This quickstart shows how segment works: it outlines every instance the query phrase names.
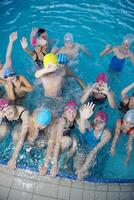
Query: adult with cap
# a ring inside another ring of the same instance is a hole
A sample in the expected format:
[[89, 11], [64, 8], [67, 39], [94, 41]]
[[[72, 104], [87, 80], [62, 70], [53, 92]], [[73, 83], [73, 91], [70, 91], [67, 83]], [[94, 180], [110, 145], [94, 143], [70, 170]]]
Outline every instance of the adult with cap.
[[3, 70], [2, 75], [2, 79], [0, 79], [0, 83], [5, 87], [6, 93], [7, 98], [11, 101], [15, 101], [18, 104], [22, 98], [23, 97], [24, 97], [27, 92], [31, 92], [32, 90], [32, 86], [27, 79], [23, 76], [22, 75], [18, 76], [16, 74], [14, 70], [12, 69], [14, 68], [9, 67], [5, 67]]
[[74, 39], [72, 34], [70, 33], [66, 33], [64, 36], [64, 46], [58, 49], [59, 48], [55, 49], [51, 49], [53, 50], [50, 52], [57, 53], [62, 53], [66, 55], [68, 59], [68, 61], [75, 59], [78, 55], [80, 51], [84, 52], [84, 53], [90, 57], [91, 57], [91, 55], [87, 49], [86, 49], [84, 45], [77, 43], [74, 42]]
[[107, 99], [109, 104], [109, 105], [111, 108], [115, 108], [116, 104], [115, 105], [114, 95], [112, 91], [111, 91], [109, 86], [108, 88], [108, 78], [106, 74], [104, 73], [100, 73], [96, 78], [95, 84], [94, 82], [93, 84], [88, 86], [85, 90], [83, 96], [81, 98], [81, 103], [83, 104], [88, 101], [91, 101], [97, 105], [103, 104]]
[[[107, 114], [103, 111], [98, 111], [100, 112], [95, 113], [95, 115], [92, 122], [91, 121], [87, 121], [90, 119], [94, 112], [93, 110], [95, 105], [92, 101], [89, 105], [89, 103], [87, 104], [82, 105], [80, 109], [80, 122], [81, 140], [83, 141], [82, 152], [79, 150], [75, 161], [77, 178], [78, 180], [82, 180], [87, 174], [89, 169], [92, 167], [93, 167], [93, 163], [95, 159], [97, 154], [109, 141], [111, 137], [111, 134], [107, 128], [105, 128], [106, 124], [107, 124], [108, 118]], [[83, 159], [80, 161], [80, 156]], [[87, 153], [85, 155], [85, 148]], [[80, 164], [79, 161], [81, 162]]]
[[130, 109], [132, 110], [127, 111], [123, 118], [124, 119], [121, 119], [117, 120], [115, 130], [114, 137], [112, 143], [111, 149], [110, 151], [112, 156], [116, 155], [115, 154], [115, 149], [117, 141], [120, 135], [124, 135], [125, 134], [128, 138], [128, 140], [126, 148], [126, 162], [125, 160], [126, 164], [127, 164], [130, 159], [132, 150], [132, 145], [134, 137], [134, 109]]
[[134, 41], [134, 36], [133, 34], [130, 34], [126, 35], [123, 39], [122, 44], [118, 46], [113, 46], [113, 47], [109, 45], [109, 44], [105, 46], [105, 49], [99, 54], [102, 56], [104, 56], [110, 53], [113, 53], [114, 55], [111, 60], [110, 65], [109, 63], [109, 68], [113, 71], [117, 72], [121, 72], [123, 69], [125, 62], [125, 61], [128, 57], [131, 61], [134, 66], [134, 55], [130, 50], [130, 48], [132, 44]]
[[48, 142], [49, 137], [51, 130], [51, 125], [53, 122], [53, 118], [52, 114], [50, 110], [46, 108], [42, 109], [36, 109], [29, 118], [29, 128], [27, 136], [28, 145], [29, 143], [31, 146], [35, 146], [35, 145], [40, 148], [46, 146]]
[[[16, 164], [19, 153], [22, 147], [26, 137], [28, 130], [29, 112], [24, 108], [20, 106], [12, 105], [8, 100], [4, 99], [0, 99], [0, 124], [1, 122], [0, 129], [0, 134], [2, 135], [1, 139], [3, 138], [8, 131], [12, 130], [12, 136], [14, 144], [13, 154], [8, 162], [8, 166], [10, 169], [14, 169], [16, 168]], [[14, 125], [15, 123], [15, 127]], [[12, 128], [13, 126], [13, 130]]]

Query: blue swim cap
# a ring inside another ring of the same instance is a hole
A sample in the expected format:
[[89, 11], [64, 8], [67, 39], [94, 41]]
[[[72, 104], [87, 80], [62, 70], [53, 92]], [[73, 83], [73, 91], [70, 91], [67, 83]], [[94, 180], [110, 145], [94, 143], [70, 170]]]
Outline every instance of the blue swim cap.
[[52, 116], [51, 112], [47, 109], [45, 109], [41, 111], [37, 114], [36, 119], [37, 123], [43, 126], [48, 125], [50, 124], [52, 120]]
[[10, 67], [7, 67], [3, 69], [3, 75], [2, 73], [3, 77], [3, 78], [8, 77], [11, 75], [15, 75], [15, 71]]
[[68, 62], [67, 56], [65, 54], [59, 53], [58, 56], [58, 63], [60, 64], [64, 64], [65, 66]]
[[125, 115], [124, 116], [124, 120], [126, 120], [126, 121], [134, 123], [134, 109], [130, 109], [132, 110], [127, 111]]

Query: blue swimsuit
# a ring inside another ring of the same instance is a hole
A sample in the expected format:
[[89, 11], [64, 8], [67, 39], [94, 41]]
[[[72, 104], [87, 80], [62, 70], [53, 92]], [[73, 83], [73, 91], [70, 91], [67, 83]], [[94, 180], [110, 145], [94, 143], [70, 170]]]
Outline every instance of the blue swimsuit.
[[125, 63], [125, 58], [121, 59], [119, 59], [116, 55], [112, 57], [111, 62], [109, 66], [109, 68], [113, 70], [118, 72], [122, 71], [123, 67]]
[[98, 139], [96, 138], [94, 134], [94, 130], [92, 129], [93, 130], [86, 132], [88, 133], [83, 134], [82, 137], [85, 142], [91, 151], [98, 143], [100, 143], [101, 139], [103, 135], [103, 130], [101, 133]]

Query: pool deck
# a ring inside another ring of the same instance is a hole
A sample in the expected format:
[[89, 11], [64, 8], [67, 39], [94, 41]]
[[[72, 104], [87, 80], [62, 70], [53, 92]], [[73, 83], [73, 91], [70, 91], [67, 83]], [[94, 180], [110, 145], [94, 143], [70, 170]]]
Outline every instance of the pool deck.
[[21, 169], [16, 169], [15, 171], [9, 170], [6, 166], [0, 165], [0, 200], [54, 200], [58, 199], [59, 200], [134, 200], [134, 184], [115, 184], [111, 183], [109, 184], [85, 182], [86, 181], [75, 181], [67, 179], [56, 178], [52, 178], [49, 176], [41, 176], [40, 177], [38, 173], [34, 173], [30, 171], [26, 171]]

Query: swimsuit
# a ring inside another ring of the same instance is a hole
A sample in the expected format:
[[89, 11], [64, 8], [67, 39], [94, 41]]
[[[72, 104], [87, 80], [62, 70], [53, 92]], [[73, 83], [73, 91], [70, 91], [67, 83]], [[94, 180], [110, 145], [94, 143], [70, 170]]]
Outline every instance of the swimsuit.
[[123, 67], [125, 63], [125, 58], [122, 59], [118, 58], [116, 55], [112, 57], [109, 67], [111, 69], [118, 72], [122, 71]]

